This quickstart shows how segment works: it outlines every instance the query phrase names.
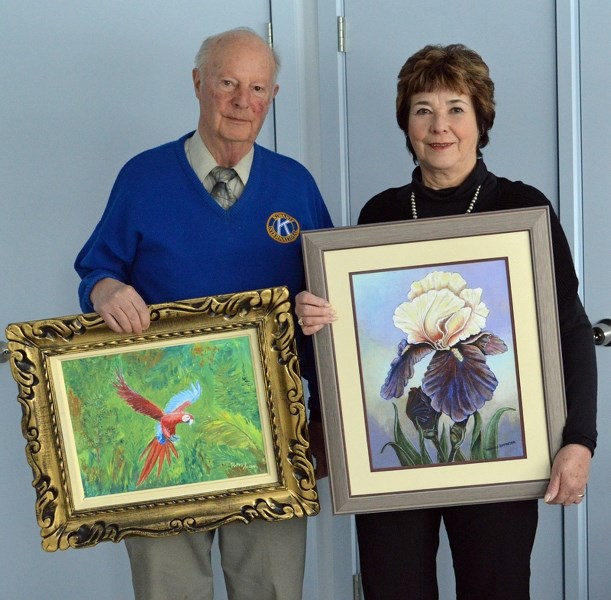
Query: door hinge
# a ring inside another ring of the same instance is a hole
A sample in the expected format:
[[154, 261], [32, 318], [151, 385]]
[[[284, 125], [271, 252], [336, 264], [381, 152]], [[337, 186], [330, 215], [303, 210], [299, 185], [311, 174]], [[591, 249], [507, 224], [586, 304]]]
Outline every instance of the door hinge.
[[337, 19], [338, 46], [338, 52], [345, 53], [346, 51], [346, 39], [345, 22], [345, 18], [342, 16], [338, 16]]
[[353, 574], [353, 600], [360, 600], [361, 598], [361, 578], [360, 573], [355, 573], [357, 574]]
[[268, 21], [267, 26], [267, 33], [268, 43], [269, 47], [273, 49], [273, 30], [272, 23]]

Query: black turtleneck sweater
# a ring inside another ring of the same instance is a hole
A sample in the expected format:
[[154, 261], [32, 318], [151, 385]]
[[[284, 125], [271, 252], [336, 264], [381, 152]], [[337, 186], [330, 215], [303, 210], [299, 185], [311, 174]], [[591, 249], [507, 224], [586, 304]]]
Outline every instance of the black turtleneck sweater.
[[414, 170], [411, 183], [403, 187], [386, 189], [368, 201], [359, 214], [358, 224], [369, 224], [412, 219], [411, 192], [415, 193], [417, 214], [419, 219], [445, 216], [465, 213], [479, 184], [481, 188], [472, 213], [476, 213], [542, 206], [549, 206], [561, 341], [567, 409], [567, 418], [563, 433], [563, 444], [578, 443], [586, 446], [594, 453], [597, 437], [596, 422], [597, 373], [595, 351], [591, 326], [578, 296], [578, 283], [568, 243], [559, 221], [549, 201], [538, 189], [520, 182], [513, 182], [490, 173], [480, 158], [471, 174], [459, 187], [434, 190], [423, 186], [420, 168]]

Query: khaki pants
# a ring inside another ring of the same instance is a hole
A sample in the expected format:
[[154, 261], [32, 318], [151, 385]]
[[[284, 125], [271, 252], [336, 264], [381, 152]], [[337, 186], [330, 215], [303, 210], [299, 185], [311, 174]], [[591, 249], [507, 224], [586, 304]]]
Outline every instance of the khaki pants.
[[235, 523], [225, 525], [215, 531], [196, 533], [187, 533], [161, 538], [132, 537], [125, 539], [131, 565], [133, 586], [136, 600], [213, 600], [213, 586], [211, 560], [211, 548], [214, 536], [218, 531], [221, 560], [229, 600], [301, 600], [303, 584], [307, 522], [305, 518], [292, 518], [286, 521], [270, 522], [256, 519], [249, 524]]

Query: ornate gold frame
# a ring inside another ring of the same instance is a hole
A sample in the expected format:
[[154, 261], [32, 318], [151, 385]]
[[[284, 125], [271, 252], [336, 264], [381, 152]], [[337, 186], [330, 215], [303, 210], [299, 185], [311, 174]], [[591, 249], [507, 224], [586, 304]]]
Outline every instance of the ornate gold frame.
[[[151, 305], [151, 327], [141, 335], [115, 334], [97, 314], [85, 314], [13, 324], [6, 328], [12, 374], [18, 385], [18, 398], [23, 410], [22, 431], [26, 441], [26, 455], [33, 472], [33, 486], [36, 490], [36, 515], [41, 531], [43, 549], [47, 551], [91, 546], [106, 540], [117, 542], [129, 535], [162, 536], [213, 529], [234, 521], [249, 522], [257, 518], [273, 521], [313, 515], [320, 509], [309, 448], [306, 412], [296, 350], [288, 290], [281, 287], [156, 305]], [[271, 480], [264, 483], [246, 480], [236, 486], [232, 480], [216, 489], [193, 493], [188, 485], [162, 488], [153, 499], [139, 492], [104, 496], [94, 507], [80, 506], [69, 454], [74, 453], [70, 440], [71, 418], [60, 410], [61, 386], [54, 363], [67, 357], [129, 352], [141, 347], [164, 348], [167, 344], [187, 342], [220, 334], [254, 336], [256, 361], [259, 368], [262, 421], [268, 420], [263, 428], [270, 448]]]

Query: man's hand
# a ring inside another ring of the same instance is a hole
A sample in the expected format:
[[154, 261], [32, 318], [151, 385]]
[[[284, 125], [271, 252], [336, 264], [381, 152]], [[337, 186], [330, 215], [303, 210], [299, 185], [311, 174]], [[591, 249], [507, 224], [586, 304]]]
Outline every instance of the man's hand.
[[110, 329], [119, 333], [142, 333], [150, 326], [150, 312], [145, 302], [133, 287], [112, 278], [105, 278], [96, 283], [91, 292], [90, 297], [94, 309], [104, 320]]
[[591, 460], [591, 453], [588, 448], [580, 444], [568, 444], [559, 450], [553, 462], [551, 477], [544, 498], [546, 503], [567, 505], [578, 504], [583, 500], [588, 479]]

